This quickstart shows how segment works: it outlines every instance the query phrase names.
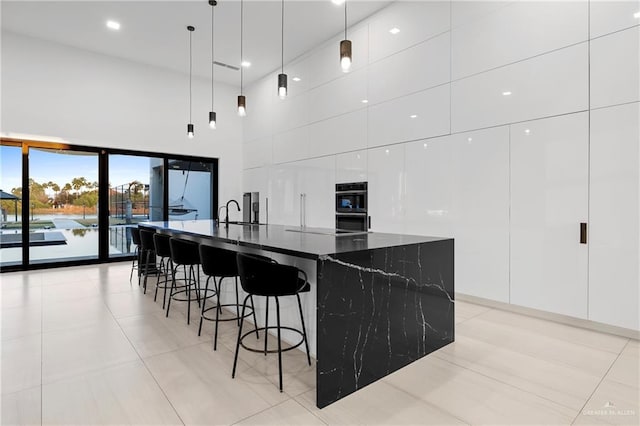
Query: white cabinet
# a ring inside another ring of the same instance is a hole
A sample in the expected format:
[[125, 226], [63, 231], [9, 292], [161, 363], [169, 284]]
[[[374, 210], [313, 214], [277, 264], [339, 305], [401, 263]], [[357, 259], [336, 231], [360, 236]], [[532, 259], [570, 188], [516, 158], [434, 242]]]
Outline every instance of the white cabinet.
[[269, 223], [276, 224], [298, 226], [300, 225], [300, 189], [299, 174], [293, 163], [274, 165], [271, 170], [270, 179]]
[[368, 134], [369, 147], [373, 147], [400, 142], [416, 140], [434, 136], [448, 134], [450, 130], [449, 110], [450, 90], [447, 84], [369, 107]]
[[361, 151], [352, 152], [336, 155], [336, 183], [365, 182], [367, 181], [367, 153], [366, 149]]
[[509, 129], [505, 127], [489, 129], [454, 135], [449, 138], [452, 148], [451, 182], [452, 228], [455, 241], [455, 263], [456, 291], [489, 299], [505, 302], [509, 302]]
[[371, 230], [379, 232], [404, 233], [405, 201], [406, 194], [404, 170], [404, 145], [396, 145], [382, 148], [368, 150], [368, 208], [371, 219]]
[[640, 9], [640, 0], [617, 0], [597, 1], [593, 0], [589, 2], [590, 8], [590, 33], [591, 38], [597, 37], [640, 24], [640, 17], [636, 16]]
[[580, 223], [588, 220], [588, 164], [589, 120], [587, 112], [564, 116], [518, 124], [511, 127], [511, 303], [519, 305], [580, 318], [587, 318], [587, 266], [588, 248], [586, 244], [580, 244]]
[[[492, 11], [474, 22], [452, 29], [452, 74], [454, 80], [498, 67], [587, 40], [588, 36], [588, 1], [519, 1]], [[454, 2], [463, 4], [462, 8], [468, 8], [469, 2]]]
[[260, 205], [259, 218], [259, 223], [266, 223], [268, 218], [271, 223], [271, 212], [266, 210], [271, 208], [271, 201], [269, 183], [270, 185], [270, 178], [269, 180], [270, 171], [268, 167], [259, 167], [261, 168], [248, 169], [243, 171], [243, 181], [242, 188], [243, 192], [259, 192], [259, 201]]
[[374, 63], [369, 66], [369, 88], [368, 99], [370, 105], [385, 101], [449, 82], [450, 74], [450, 33], [445, 33]]
[[589, 319], [636, 330], [640, 329], [639, 295], [640, 279], [639, 272], [640, 204], [640, 108], [637, 103], [591, 111], [590, 200], [589, 265]]
[[448, 237], [453, 237], [452, 219], [453, 199], [452, 185], [453, 179], [452, 167], [454, 158], [453, 147], [450, 136], [407, 143], [405, 149], [405, 167], [406, 175], [407, 209], [405, 219], [405, 232], [409, 234]]
[[456, 132], [528, 120], [588, 109], [588, 47], [586, 42], [577, 45], [466, 78], [452, 83], [451, 117], [452, 131]]
[[590, 85], [591, 89], [590, 98], [592, 108], [615, 105], [640, 100], [640, 27], [636, 27], [601, 37], [591, 41], [590, 72]]
[[297, 162], [296, 167], [299, 174], [300, 191], [303, 195], [302, 204], [303, 224], [308, 227], [335, 228], [335, 156], [328, 156], [319, 158]]

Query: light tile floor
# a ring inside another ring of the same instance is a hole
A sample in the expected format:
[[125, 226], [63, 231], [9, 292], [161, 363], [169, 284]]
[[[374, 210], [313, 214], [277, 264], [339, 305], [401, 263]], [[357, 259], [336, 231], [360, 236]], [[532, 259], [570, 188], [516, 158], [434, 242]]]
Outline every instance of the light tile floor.
[[237, 329], [233, 322], [221, 323], [217, 352], [212, 351], [213, 323], [206, 323], [202, 337], [197, 337], [198, 313], [193, 309], [191, 325], [187, 326], [185, 304], [174, 304], [169, 318], [165, 318], [160, 302], [153, 302], [153, 290], [143, 295], [136, 282], [129, 283], [129, 263], [0, 274], [2, 306], [1, 325], [1, 424], [281, 424], [304, 425], [327, 424], [504, 424], [640, 424], [639, 389], [640, 344], [636, 341], [461, 302], [456, 302], [456, 342], [319, 411], [315, 406], [315, 366], [308, 367], [304, 353], [292, 350], [283, 356], [285, 393], [278, 392], [277, 358], [242, 351], [236, 379], [230, 377]]

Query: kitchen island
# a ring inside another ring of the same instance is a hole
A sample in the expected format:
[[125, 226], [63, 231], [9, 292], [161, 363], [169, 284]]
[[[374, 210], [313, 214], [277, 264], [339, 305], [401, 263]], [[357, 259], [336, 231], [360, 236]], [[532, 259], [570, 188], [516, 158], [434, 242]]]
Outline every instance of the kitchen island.
[[[454, 338], [454, 257], [453, 239], [381, 233], [337, 234], [331, 230], [268, 225], [218, 224], [213, 220], [146, 222], [139, 225], [183, 238], [240, 252], [258, 253], [272, 257], [282, 263], [294, 264], [307, 272], [312, 287], [305, 304], [311, 351], [317, 358], [316, 373], [317, 406], [321, 408], [452, 342]], [[259, 323], [263, 315], [258, 314]]]

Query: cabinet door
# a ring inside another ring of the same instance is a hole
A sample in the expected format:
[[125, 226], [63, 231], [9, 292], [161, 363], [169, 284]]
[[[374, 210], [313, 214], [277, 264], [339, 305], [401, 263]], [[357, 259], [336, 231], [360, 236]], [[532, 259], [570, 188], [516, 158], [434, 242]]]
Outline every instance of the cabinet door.
[[371, 230], [381, 232], [404, 233], [405, 201], [406, 192], [405, 185], [404, 160], [405, 145], [397, 145], [368, 150], [368, 208], [371, 219]]
[[588, 206], [588, 113], [580, 113], [513, 125], [511, 128], [511, 303], [580, 318], [587, 318], [587, 245], [580, 243], [580, 222], [587, 222]]
[[305, 224], [309, 227], [331, 228], [335, 227], [335, 156], [328, 156], [319, 158], [297, 162], [298, 167], [300, 174], [300, 183], [301, 191], [304, 195], [304, 207], [303, 211]]
[[591, 112], [591, 161], [589, 258], [589, 319], [635, 330], [640, 329], [639, 294], [640, 187], [640, 104], [634, 103], [615, 107], [599, 109]]
[[283, 164], [274, 165], [271, 170], [270, 179], [271, 195], [269, 205], [269, 221], [273, 224], [296, 226], [300, 226], [300, 192], [299, 171], [294, 162]]

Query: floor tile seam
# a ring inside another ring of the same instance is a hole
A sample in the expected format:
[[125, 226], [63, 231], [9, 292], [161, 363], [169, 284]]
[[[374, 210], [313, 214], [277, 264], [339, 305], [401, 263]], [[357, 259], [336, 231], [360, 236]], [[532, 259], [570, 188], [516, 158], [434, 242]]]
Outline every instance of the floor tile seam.
[[573, 425], [579, 417], [583, 412], [586, 406], [593, 397], [595, 393], [600, 387], [611, 370], [621, 355], [619, 353], [616, 358], [612, 361], [607, 370], [602, 376], [600, 380], [596, 386], [595, 386], [583, 405], [574, 418], [571, 423]]
[[32, 337], [36, 335], [40, 335], [44, 332], [40, 331], [38, 332], [32, 332], [21, 335], [11, 337], [7, 338], [2, 337], [0, 340], [1, 343], [4, 344], [12, 341], [15, 340], [23, 338]]
[[93, 323], [89, 323], [76, 326], [72, 326], [67, 328], [62, 328], [44, 331], [44, 330], [40, 333], [43, 335], [50, 336], [56, 334], [60, 334], [65, 332], [87, 330], [93, 328], [101, 327], [105, 329], [116, 330], [120, 328], [115, 324], [108, 325], [104, 324], [101, 326], [101, 322], [95, 322]]
[[9, 392], [2, 392], [0, 395], [0, 399], [2, 399], [8, 396], [11, 396], [24, 392], [39, 389], [37, 388], [42, 388], [42, 385], [35, 385], [23, 389]]
[[[499, 346], [493, 343], [480, 340], [479, 341], [485, 344], [497, 347], [523, 356], [532, 357], [537, 359], [541, 359], [556, 366], [573, 370], [576, 370], [585, 374], [597, 377], [601, 377], [601, 373], [596, 373], [576, 365], [568, 363], [558, 359], [554, 358], [542, 358], [537, 354], [525, 351], [520, 349], [503, 346]], [[473, 339], [473, 337], [467, 336], [463, 336], [466, 338]], [[606, 352], [606, 354], [611, 355], [616, 355], [612, 353]], [[615, 357], [616, 361], [618, 356]]]
[[533, 396], [537, 398], [542, 399], [556, 405], [567, 409], [575, 412], [575, 408], [569, 407], [565, 405], [544, 396], [541, 396], [531, 391], [524, 389], [512, 384], [488, 375], [484, 373], [473, 370], [467, 367], [456, 364], [453, 362], [445, 359], [437, 358], [458, 368], [461, 368], [470, 372], [484, 377], [488, 379], [501, 384]]
[[[518, 390], [532, 394], [538, 397], [559, 405], [571, 410], [576, 410], [576, 408], [560, 402], [539, 394], [533, 391], [528, 390], [521, 387], [512, 383], [509, 383], [485, 373], [484, 373], [473, 368], [474, 363], [470, 366], [466, 366], [461, 364], [454, 361], [450, 361], [442, 356], [437, 356], [438, 359], [448, 362], [458, 367], [463, 368], [491, 379], [501, 383], [518, 389]], [[583, 371], [578, 371], [597, 379], [599, 376], [594, 374], [586, 373]], [[527, 379], [522, 378], [522, 380], [530, 383], [537, 384]], [[581, 397], [575, 396], [576, 399], [580, 399]]]
[[121, 361], [110, 363], [99, 367], [91, 368], [75, 373], [65, 375], [62, 377], [51, 380], [45, 381], [43, 376], [42, 387], [47, 386], [55, 384], [67, 380], [75, 379], [82, 376], [94, 374], [101, 372], [101, 371], [123, 366], [128, 364], [132, 364], [143, 360], [139, 358], [137, 359], [130, 359], [125, 361]]
[[[185, 425], [184, 421], [170, 399], [166, 392], [150, 369], [145, 360], [139, 353], [131, 341], [129, 337], [122, 328], [122, 326], [116, 321], [120, 330], [123, 334], [134, 351], [138, 357], [139, 361], [143, 363], [142, 364], [147, 372], [153, 380], [156, 385], [174, 412], [176, 416], [183, 425]], [[112, 315], [111, 309], [107, 306]]]
[[[412, 398], [412, 399], [437, 411], [453, 418], [466, 425], [470, 425], [472, 424], [443, 408], [438, 406], [431, 402], [423, 399], [416, 396], [404, 389], [394, 384], [387, 379], [388, 376], [381, 379], [384, 383], [392, 387], [398, 391]], [[369, 384], [374, 386], [375, 383]]]
[[232, 425], [236, 425], [244, 421], [253, 417], [261, 414], [271, 409], [279, 406], [293, 399], [294, 398], [289, 398], [285, 400], [277, 403], [268, 407], [248, 416], [242, 418], [230, 424]]
[[144, 355], [146, 356], [139, 355], [141, 359], [146, 360], [156, 357], [156, 356], [165, 355], [178, 351], [195, 347], [196, 346], [200, 345], [204, 342], [197, 342], [199, 343], [195, 343], [182, 346], [177, 348], [152, 354], [153, 355]]
[[[536, 338], [543, 338], [573, 345], [583, 348], [592, 350], [612, 355], [618, 355], [620, 351], [604, 349], [597, 347], [593, 345], [589, 345], [575, 341], [565, 340], [561, 338], [535, 332], [531, 330], [523, 329], [517, 329], [516, 331], [521, 334], [525, 333]], [[506, 327], [503, 323], [498, 322], [481, 318], [477, 318], [479, 315], [472, 319], [475, 319], [490, 323], [497, 326]], [[547, 321], [550, 323], [556, 325], [560, 325], [580, 330], [586, 330], [579, 327], [572, 326], [570, 325], [557, 323], [553, 321]], [[620, 337], [607, 333], [593, 332], [596, 333], [603, 334], [610, 337]], [[496, 308], [495, 310], [502, 312], [510, 312], [508, 311], [503, 311]]]

